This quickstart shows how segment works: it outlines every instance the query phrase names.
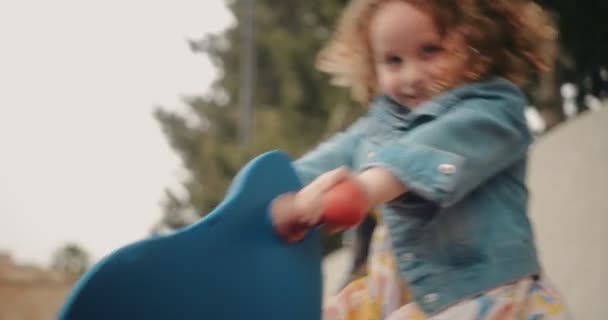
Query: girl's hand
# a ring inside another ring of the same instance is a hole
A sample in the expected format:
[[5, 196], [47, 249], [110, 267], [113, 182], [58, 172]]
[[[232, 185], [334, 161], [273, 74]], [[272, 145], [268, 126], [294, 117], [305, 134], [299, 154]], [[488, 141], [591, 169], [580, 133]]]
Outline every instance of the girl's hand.
[[271, 205], [271, 211], [272, 221], [277, 233], [289, 242], [295, 242], [304, 238], [308, 230], [324, 222], [330, 232], [337, 232], [360, 223], [368, 209], [389, 201], [408, 191], [407, 187], [387, 169], [380, 167], [373, 167], [353, 177], [346, 168], [342, 167], [335, 170], [325, 173], [297, 193], [286, 193], [276, 198]]
[[295, 242], [303, 239], [308, 231], [312, 228], [320, 224], [324, 208], [323, 198], [325, 193], [335, 185], [344, 180], [351, 177], [349, 170], [344, 167], [330, 171], [320, 176], [308, 185], [296, 193], [286, 193], [276, 198], [271, 205], [271, 213], [273, 224], [279, 235], [289, 242]]

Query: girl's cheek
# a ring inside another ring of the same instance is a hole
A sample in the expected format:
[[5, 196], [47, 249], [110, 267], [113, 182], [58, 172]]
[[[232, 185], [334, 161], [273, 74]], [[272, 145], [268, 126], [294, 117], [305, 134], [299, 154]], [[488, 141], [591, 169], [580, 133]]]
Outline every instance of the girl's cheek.
[[388, 86], [389, 90], [389, 93], [394, 96], [398, 96], [401, 90], [399, 81], [397, 79], [393, 78], [390, 82]]
[[455, 61], [454, 57], [447, 57], [445, 59], [435, 65], [431, 71], [429, 72], [433, 74], [433, 79], [441, 83], [446, 87], [450, 87], [454, 85], [460, 81], [464, 74], [464, 71], [461, 67], [460, 61]]
[[380, 81], [380, 86], [383, 93], [388, 94], [394, 94], [398, 89], [398, 85], [396, 82], [395, 78], [390, 76], [390, 75], [385, 73], [381, 76]]

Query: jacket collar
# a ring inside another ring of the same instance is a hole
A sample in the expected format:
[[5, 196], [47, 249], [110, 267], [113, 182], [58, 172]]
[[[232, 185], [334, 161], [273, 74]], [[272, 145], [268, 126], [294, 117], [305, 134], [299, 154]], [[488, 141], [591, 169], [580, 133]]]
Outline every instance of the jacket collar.
[[422, 104], [412, 110], [406, 106], [400, 104], [388, 96], [380, 96], [374, 99], [370, 111], [372, 115], [393, 123], [397, 122], [401, 125], [407, 125], [424, 116], [434, 118], [438, 117], [464, 98], [471, 97], [478, 97], [502, 95], [508, 95], [512, 98], [522, 98], [522, 94], [519, 88], [514, 84], [508, 80], [500, 77], [493, 77], [484, 81], [466, 84], [447, 91]]

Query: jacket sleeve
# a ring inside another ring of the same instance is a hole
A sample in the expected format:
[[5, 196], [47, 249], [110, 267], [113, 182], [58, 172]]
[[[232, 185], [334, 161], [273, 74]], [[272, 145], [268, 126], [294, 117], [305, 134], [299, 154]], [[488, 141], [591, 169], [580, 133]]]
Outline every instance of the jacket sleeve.
[[304, 186], [320, 175], [326, 172], [337, 168], [341, 166], [346, 166], [353, 169], [353, 156], [358, 147], [360, 139], [368, 125], [368, 119], [365, 117], [358, 120], [343, 132], [338, 133], [312, 150], [293, 162], [293, 165], [299, 178]]
[[411, 191], [443, 207], [451, 206], [480, 185], [524, 156], [532, 139], [527, 127], [523, 110], [523, 101], [516, 101], [505, 99], [499, 100], [476, 98], [461, 101], [444, 114], [425, 124], [419, 126], [398, 139], [381, 146], [372, 158], [367, 160], [362, 169], [377, 166], [387, 167]]

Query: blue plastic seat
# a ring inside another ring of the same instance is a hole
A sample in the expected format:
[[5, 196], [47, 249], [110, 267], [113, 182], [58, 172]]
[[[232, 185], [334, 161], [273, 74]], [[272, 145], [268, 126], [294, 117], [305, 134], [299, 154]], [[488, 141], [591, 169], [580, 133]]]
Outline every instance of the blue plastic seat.
[[248, 163], [235, 178], [224, 201], [208, 215], [197, 223], [171, 235], [147, 239], [121, 248], [97, 263], [80, 279], [67, 299], [59, 315], [61, 320], [128, 319], [265, 319], [320, 320], [322, 287], [321, 264], [321, 247], [318, 232], [314, 231], [303, 241], [296, 244], [285, 244], [273, 231], [269, 214], [269, 205], [275, 197], [285, 192], [298, 190], [301, 185], [291, 165], [291, 159], [282, 152], [274, 151], [262, 155]]

